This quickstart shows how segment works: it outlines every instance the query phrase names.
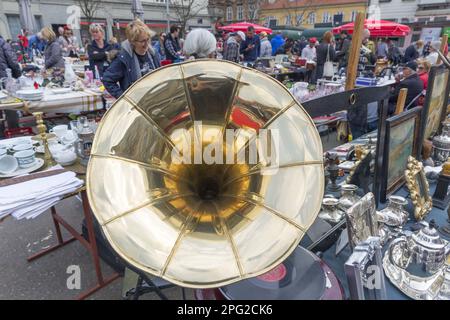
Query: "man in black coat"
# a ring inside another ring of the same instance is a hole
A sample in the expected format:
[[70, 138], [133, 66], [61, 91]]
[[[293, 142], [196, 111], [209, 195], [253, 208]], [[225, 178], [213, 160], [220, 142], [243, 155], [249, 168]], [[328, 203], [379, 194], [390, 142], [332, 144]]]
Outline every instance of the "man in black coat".
[[403, 61], [405, 63], [415, 60], [419, 58], [420, 54], [419, 50], [423, 47], [424, 44], [422, 40], [418, 40], [415, 44], [412, 44], [406, 48]]
[[400, 90], [404, 88], [408, 89], [405, 105], [409, 109], [417, 106], [418, 99], [414, 100], [416, 97], [422, 93], [424, 88], [423, 83], [417, 73], [418, 64], [414, 61], [410, 61], [403, 66], [403, 79], [398, 82], [389, 100], [389, 115], [394, 113]]

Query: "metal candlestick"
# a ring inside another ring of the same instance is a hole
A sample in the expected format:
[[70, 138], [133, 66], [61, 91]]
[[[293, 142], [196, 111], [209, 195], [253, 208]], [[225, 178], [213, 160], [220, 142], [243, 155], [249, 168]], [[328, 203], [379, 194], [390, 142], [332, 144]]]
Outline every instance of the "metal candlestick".
[[34, 112], [33, 115], [36, 119], [37, 129], [38, 129], [41, 140], [44, 147], [44, 160], [45, 166], [46, 168], [54, 166], [57, 164], [52, 157], [48, 146], [48, 142], [46, 130], [47, 130], [45, 123], [44, 125], [43, 116], [43, 112]]
[[331, 181], [331, 185], [328, 186], [328, 190], [332, 192], [335, 192], [340, 190], [340, 186], [336, 184], [336, 181], [339, 175], [339, 169], [338, 167], [339, 161], [337, 153], [333, 152], [327, 152], [326, 157], [327, 166], [327, 170], [329, 173], [329, 178]]

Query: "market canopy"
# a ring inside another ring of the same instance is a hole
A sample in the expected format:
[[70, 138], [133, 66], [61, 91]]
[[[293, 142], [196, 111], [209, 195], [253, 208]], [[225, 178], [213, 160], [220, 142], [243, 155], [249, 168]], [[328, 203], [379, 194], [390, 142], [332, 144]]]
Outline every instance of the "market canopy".
[[243, 32], [247, 31], [247, 30], [249, 26], [253, 26], [255, 30], [256, 33], [258, 34], [262, 32], [266, 32], [268, 34], [272, 34], [272, 29], [256, 24], [245, 22], [241, 22], [239, 23], [232, 24], [225, 26], [219, 28], [219, 29], [224, 31], [231, 32], [243, 31]]
[[[408, 26], [390, 21], [366, 19], [364, 25], [364, 27], [370, 31], [372, 37], [404, 37], [408, 35], [412, 30]], [[352, 22], [332, 29], [333, 33], [337, 34], [343, 31], [347, 31], [349, 34], [353, 34], [354, 23]]]

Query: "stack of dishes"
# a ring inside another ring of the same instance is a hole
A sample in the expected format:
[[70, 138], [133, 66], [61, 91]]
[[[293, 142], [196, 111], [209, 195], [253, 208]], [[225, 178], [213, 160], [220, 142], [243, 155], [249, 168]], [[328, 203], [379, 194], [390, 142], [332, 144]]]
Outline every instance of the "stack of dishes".
[[42, 100], [42, 99], [44, 95], [44, 90], [40, 89], [21, 89], [23, 90], [18, 90], [16, 93], [17, 97], [24, 100], [35, 101], [37, 101]]

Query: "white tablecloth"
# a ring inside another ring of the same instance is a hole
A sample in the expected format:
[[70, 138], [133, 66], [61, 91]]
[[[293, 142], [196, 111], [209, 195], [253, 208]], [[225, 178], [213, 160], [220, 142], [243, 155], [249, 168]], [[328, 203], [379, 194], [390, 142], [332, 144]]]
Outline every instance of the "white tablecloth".
[[46, 89], [43, 99], [39, 101], [28, 101], [27, 106], [23, 103], [7, 104], [0, 104], [0, 110], [22, 110], [30, 113], [38, 111], [60, 113], [71, 113], [78, 114], [84, 112], [99, 110], [103, 109], [102, 95], [100, 92], [96, 92], [86, 88], [84, 91], [74, 91], [64, 94], [53, 94], [50, 89]]

